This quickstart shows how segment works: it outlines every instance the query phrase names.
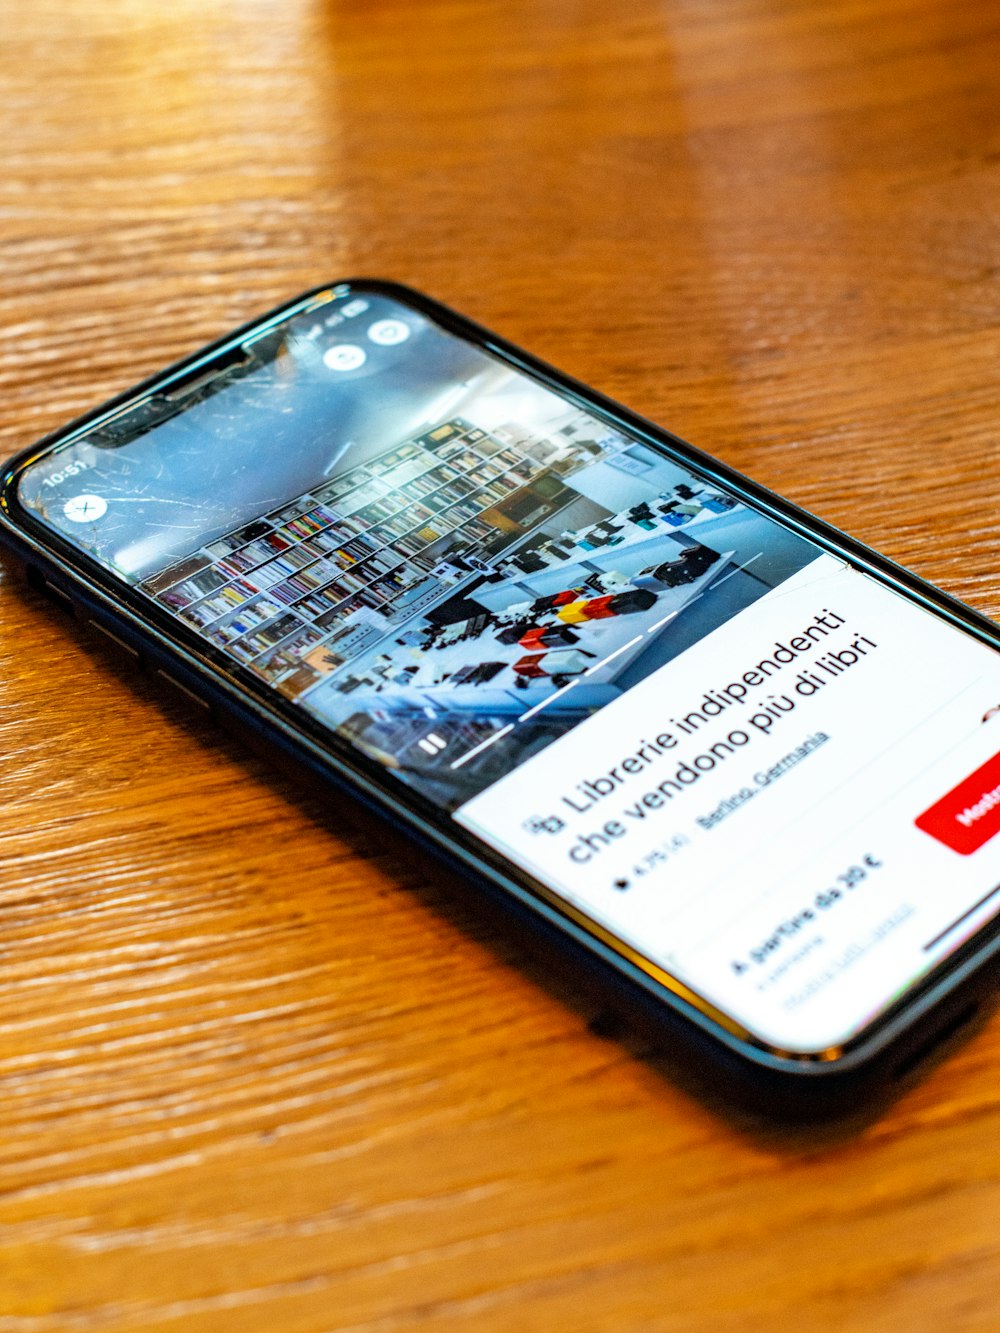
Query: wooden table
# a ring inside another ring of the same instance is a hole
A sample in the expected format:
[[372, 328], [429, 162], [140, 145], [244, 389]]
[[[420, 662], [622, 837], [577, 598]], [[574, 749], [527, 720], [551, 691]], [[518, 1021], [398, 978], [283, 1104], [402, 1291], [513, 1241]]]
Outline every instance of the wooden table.
[[[0, 964], [0, 1333], [107, 1330], [705, 1330], [973, 1330], [1000, 1328], [1000, 1023], [994, 1022], [876, 1124], [841, 1140], [787, 1139], [724, 1120], [677, 1088], [655, 1062], [601, 1036], [429, 869], [284, 781], [114, 665], [47, 606], [6, 579], [0, 590], [2, 773]], [[427, 289], [707, 447], [992, 614], [1000, 613], [997, 367], [1000, 354], [1000, 17], [994, 0], [426, 0], [30, 0], [0, 2], [0, 442], [7, 453], [174, 357], [308, 284], [358, 272], [394, 276]]]

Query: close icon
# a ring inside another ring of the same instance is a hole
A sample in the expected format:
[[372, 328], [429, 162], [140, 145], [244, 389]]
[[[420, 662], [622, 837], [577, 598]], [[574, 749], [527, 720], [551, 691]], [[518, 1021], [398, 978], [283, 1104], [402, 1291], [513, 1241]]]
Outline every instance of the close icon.
[[76, 523], [86, 523], [94, 521], [102, 517], [107, 511], [107, 503], [102, 497], [90, 494], [84, 494], [69, 498], [63, 506], [64, 516], [70, 521]]

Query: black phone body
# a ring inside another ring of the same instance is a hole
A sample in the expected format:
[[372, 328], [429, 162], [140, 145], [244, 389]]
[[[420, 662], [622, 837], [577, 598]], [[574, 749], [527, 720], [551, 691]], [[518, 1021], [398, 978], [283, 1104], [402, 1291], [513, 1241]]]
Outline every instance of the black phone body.
[[0, 539], [31, 580], [153, 670], [272, 749], [392, 821], [454, 867], [631, 1023], [665, 1040], [671, 1054], [731, 1099], [783, 1115], [837, 1115], [880, 1103], [933, 1051], [994, 1000], [1000, 928], [1000, 635], [989, 620], [729, 468], [424, 295], [392, 283], [362, 279], [315, 289], [220, 340], [21, 453], [7, 464], [0, 494]]

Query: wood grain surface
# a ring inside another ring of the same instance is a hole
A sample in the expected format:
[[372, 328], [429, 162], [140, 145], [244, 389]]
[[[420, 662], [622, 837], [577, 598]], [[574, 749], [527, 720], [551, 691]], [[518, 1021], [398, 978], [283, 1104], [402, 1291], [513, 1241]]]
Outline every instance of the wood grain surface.
[[[721, 1117], [683, 1092], [653, 1059], [588, 1030], [585, 1010], [560, 995], [427, 866], [347, 819], [329, 797], [301, 793], [108, 659], [39, 599], [4, 578], [0, 605], [0, 1333], [112, 1330], [693, 1330], [1000, 1330], [1000, 1023], [993, 1022], [872, 1126], [840, 1139], [784, 1138]], [[162, 364], [307, 285], [357, 273], [396, 277], [423, 287], [720, 455], [993, 615], [1000, 612], [1000, 450], [997, 443], [1000, 348], [1000, 12], [992, 0], [243, 0], [0, 0], [0, 446], [7, 454]]]

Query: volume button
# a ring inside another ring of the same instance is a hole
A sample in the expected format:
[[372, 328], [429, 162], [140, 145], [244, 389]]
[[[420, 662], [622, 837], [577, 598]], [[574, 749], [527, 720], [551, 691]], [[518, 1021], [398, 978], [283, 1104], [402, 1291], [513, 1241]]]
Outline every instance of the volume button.
[[138, 650], [133, 647], [97, 620], [91, 619], [87, 622], [90, 627], [96, 630], [103, 636], [114, 644], [117, 651], [126, 656], [133, 664], [141, 664], [141, 656]]
[[47, 580], [39, 569], [30, 565], [25, 565], [24, 571], [27, 581], [32, 588], [53, 602], [66, 612], [75, 617], [76, 613], [75, 605], [70, 594]]
[[42, 592], [62, 609], [75, 617], [76, 612], [74, 602], [68, 594], [48, 581], [43, 579], [42, 584]]
[[206, 713], [211, 712], [211, 705], [196, 693], [164, 670], [157, 668], [156, 675], [174, 690], [180, 693], [187, 702], [195, 705]]

